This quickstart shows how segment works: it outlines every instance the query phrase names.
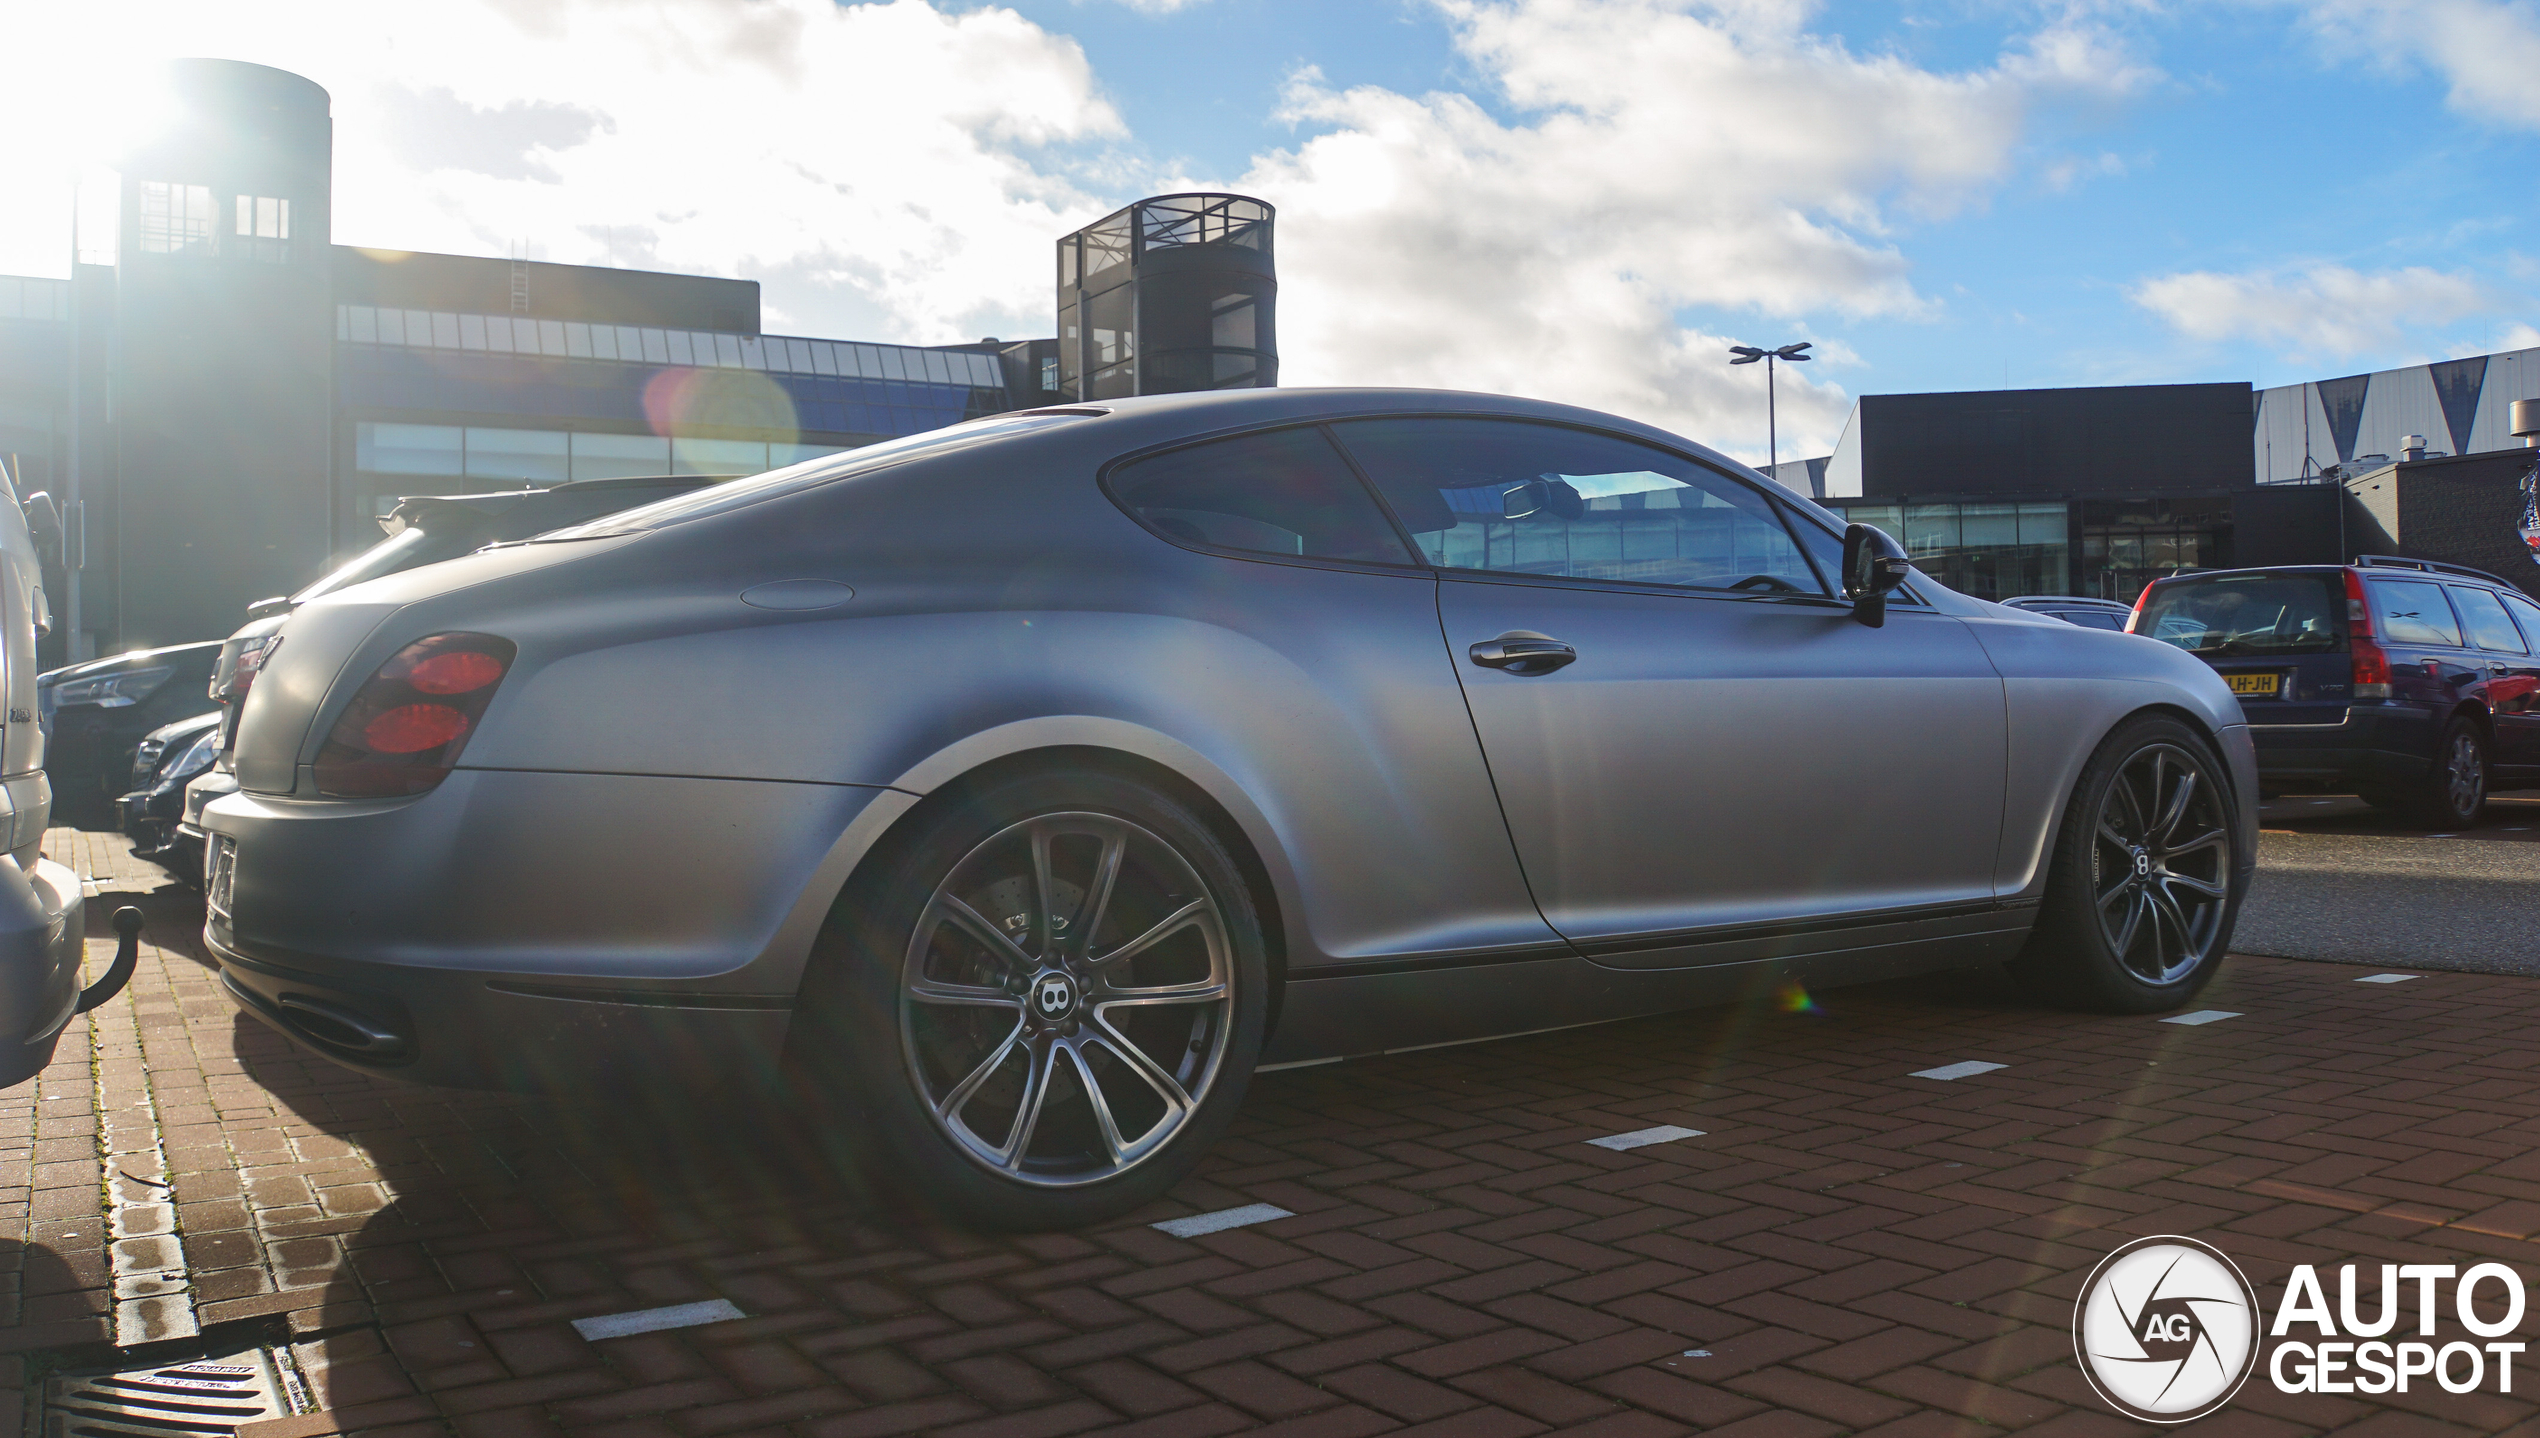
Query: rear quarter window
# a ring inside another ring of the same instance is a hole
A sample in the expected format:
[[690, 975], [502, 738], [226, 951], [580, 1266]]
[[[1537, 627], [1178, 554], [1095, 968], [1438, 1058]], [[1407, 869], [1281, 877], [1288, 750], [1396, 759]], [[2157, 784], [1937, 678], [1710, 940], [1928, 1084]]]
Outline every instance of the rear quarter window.
[[1123, 464], [1108, 477], [1113, 498], [1152, 531], [1180, 543], [1272, 556], [1407, 565], [1418, 563], [1365, 487], [1319, 428], [1300, 428], [1245, 435], [1187, 447]]
[[2483, 650], [2517, 654], [2526, 652], [2521, 637], [2498, 596], [2490, 591], [2459, 586], [2449, 586], [2452, 600], [2473, 644]]
[[2368, 579], [2366, 588], [2371, 597], [2373, 623], [2380, 636], [2388, 643], [2461, 647], [2463, 635], [2440, 585], [2428, 582]]
[[2196, 577], [2157, 584], [2146, 598], [2135, 632], [2208, 658], [2282, 655], [2333, 650], [2343, 643], [2344, 595], [2334, 574], [2259, 574]]

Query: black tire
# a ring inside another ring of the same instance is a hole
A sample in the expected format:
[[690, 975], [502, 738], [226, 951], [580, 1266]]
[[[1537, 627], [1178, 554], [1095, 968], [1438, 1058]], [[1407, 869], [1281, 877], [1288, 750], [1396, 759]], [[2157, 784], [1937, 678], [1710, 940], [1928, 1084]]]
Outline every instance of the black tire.
[[1266, 942], [1242, 873], [1209, 827], [1173, 797], [1130, 778], [1080, 771], [1020, 775], [928, 802], [846, 888], [821, 937], [804, 980], [788, 1052], [789, 1075], [854, 1186], [895, 1192], [917, 1211], [945, 1212], [982, 1229], [1071, 1229], [1117, 1217], [1153, 1199], [1188, 1173], [1234, 1118], [1261, 1046], [1269, 998]]
[[2150, 1013], [2175, 1008], [2200, 993], [2222, 964], [2247, 882], [2235, 864], [2239, 806], [2218, 755], [2197, 731], [2177, 719], [2148, 714], [2119, 725], [2084, 766], [2056, 840], [2038, 921], [2013, 970], [2031, 985], [2059, 1002], [2104, 1013]]
[[2483, 815], [2490, 776], [2486, 737], [2483, 728], [2467, 715], [2455, 715], [2444, 728], [2429, 773], [2401, 797], [2400, 812], [2414, 825], [2439, 832], [2473, 827]]

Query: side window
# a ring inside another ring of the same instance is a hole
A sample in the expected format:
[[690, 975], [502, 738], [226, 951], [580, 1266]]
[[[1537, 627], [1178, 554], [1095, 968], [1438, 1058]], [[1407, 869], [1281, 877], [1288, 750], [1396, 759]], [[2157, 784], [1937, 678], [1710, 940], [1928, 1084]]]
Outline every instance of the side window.
[[1342, 421], [1332, 428], [1387, 498], [1430, 562], [1441, 567], [1557, 577], [1633, 581], [1764, 594], [1828, 592], [1768, 499], [1730, 477], [1654, 448], [1604, 435], [1527, 421], [1428, 417]]
[[2455, 619], [2439, 585], [2429, 582], [2374, 580], [2367, 582], [2373, 601], [2373, 626], [2385, 640], [2394, 643], [2459, 647], [2462, 641]]
[[2526, 653], [2525, 645], [2498, 597], [2490, 591], [2459, 586], [2447, 586], [2455, 606], [2468, 632], [2471, 642], [2480, 649], [2508, 653]]
[[2540, 653], [2540, 605], [2515, 594], [2508, 594], [2502, 597], [2509, 610], [2517, 621], [2531, 653]]
[[1178, 542], [1271, 555], [1323, 558], [1408, 565], [1417, 563], [1371, 496], [1319, 429], [1302, 428], [1240, 436], [1168, 452], [1124, 465], [1108, 478], [1115, 500], [1152, 530]]

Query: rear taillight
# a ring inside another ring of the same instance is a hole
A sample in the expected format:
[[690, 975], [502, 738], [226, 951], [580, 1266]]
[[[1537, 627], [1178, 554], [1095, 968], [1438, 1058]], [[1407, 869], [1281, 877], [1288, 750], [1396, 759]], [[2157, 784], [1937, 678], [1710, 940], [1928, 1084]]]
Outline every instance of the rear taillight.
[[2125, 633], [2140, 633], [2140, 623], [2145, 607], [2154, 584], [2148, 582], [2140, 593], [2127, 622]]
[[431, 636], [404, 647], [365, 683], [339, 717], [316, 758], [315, 775], [318, 792], [335, 797], [376, 797], [418, 794], [432, 789], [451, 771], [517, 653], [511, 641], [488, 635], [456, 633]]
[[234, 706], [242, 702], [262, 668], [270, 662], [282, 641], [280, 635], [269, 635], [243, 641], [226, 677], [216, 676], [209, 696], [218, 703]]
[[2352, 570], [2344, 570], [2343, 575], [2348, 607], [2348, 636], [2351, 658], [2351, 699], [2388, 699], [2391, 692], [2391, 675], [2387, 656], [2375, 642], [2367, 594], [2360, 576]]

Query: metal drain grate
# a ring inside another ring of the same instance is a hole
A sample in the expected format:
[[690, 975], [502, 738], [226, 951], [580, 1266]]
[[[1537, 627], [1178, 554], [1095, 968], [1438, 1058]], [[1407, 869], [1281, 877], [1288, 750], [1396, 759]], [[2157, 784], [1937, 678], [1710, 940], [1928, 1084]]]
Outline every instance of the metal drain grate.
[[292, 1406], [285, 1398], [284, 1377], [264, 1349], [251, 1349], [236, 1355], [118, 1371], [61, 1374], [48, 1383], [42, 1438], [230, 1438], [240, 1425], [290, 1413]]

